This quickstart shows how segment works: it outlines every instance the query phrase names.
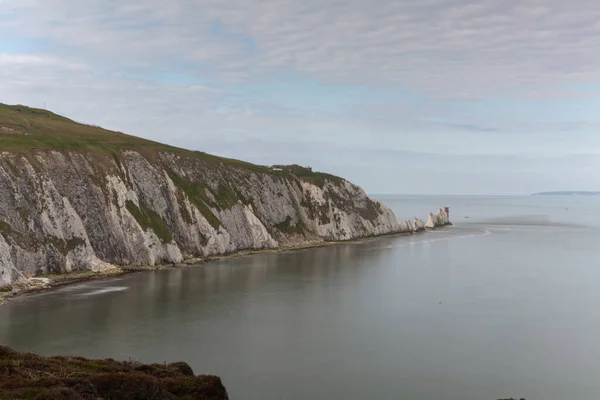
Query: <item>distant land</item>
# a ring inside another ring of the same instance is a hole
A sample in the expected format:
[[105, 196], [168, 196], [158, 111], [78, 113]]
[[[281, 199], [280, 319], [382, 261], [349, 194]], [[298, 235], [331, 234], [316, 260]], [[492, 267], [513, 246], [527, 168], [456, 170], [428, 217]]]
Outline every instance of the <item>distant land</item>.
[[533, 196], [596, 196], [600, 195], [600, 192], [590, 191], [553, 191], [549, 192], [541, 192], [533, 194]]

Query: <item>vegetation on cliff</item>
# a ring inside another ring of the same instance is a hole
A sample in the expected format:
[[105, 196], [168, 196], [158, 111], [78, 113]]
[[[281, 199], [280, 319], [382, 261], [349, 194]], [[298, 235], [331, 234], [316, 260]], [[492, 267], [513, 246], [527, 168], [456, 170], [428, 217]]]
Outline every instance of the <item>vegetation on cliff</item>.
[[401, 228], [392, 210], [367, 196], [361, 188], [341, 178], [297, 165], [262, 166], [174, 147], [80, 123], [45, 110], [0, 104], [0, 288], [22, 282], [26, 277], [86, 270], [99, 272], [113, 270], [117, 266], [150, 266], [181, 263], [187, 260], [251, 250], [282, 248], [321, 242], [349, 240], [400, 232]]
[[0, 399], [12, 399], [58, 400], [63, 399], [78, 400], [82, 399], [141, 400], [195, 399], [204, 400], [227, 400], [228, 396], [220, 378], [213, 376], [195, 376], [190, 366], [183, 362], [145, 365], [134, 361], [120, 362], [111, 359], [101, 360], [90, 360], [79, 357], [43, 357], [28, 353], [19, 353], [9, 348], [0, 346]]
[[46, 110], [33, 108], [21, 105], [7, 105], [0, 102], [0, 149], [19, 152], [25, 152], [29, 150], [76, 150], [88, 153], [95, 153], [112, 154], [118, 157], [120, 152], [124, 150], [134, 150], [141, 153], [149, 159], [155, 159], [158, 152], [178, 153], [199, 158], [206, 162], [219, 163], [277, 176], [285, 176], [294, 175], [307, 180], [322, 182], [326, 179], [339, 181], [343, 179], [330, 174], [311, 171], [312, 169], [294, 165], [279, 168], [257, 165], [243, 161], [216, 156], [198, 151], [192, 151], [179, 148], [91, 125], [80, 123]]

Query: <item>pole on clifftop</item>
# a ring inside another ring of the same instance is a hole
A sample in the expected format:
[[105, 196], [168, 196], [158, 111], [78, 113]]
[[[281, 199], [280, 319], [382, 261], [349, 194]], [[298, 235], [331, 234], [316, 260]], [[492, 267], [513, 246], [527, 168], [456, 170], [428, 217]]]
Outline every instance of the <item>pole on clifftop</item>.
[[449, 214], [450, 210], [449, 207], [445, 207], [445, 211], [447, 215], [447, 216], [449, 220]]

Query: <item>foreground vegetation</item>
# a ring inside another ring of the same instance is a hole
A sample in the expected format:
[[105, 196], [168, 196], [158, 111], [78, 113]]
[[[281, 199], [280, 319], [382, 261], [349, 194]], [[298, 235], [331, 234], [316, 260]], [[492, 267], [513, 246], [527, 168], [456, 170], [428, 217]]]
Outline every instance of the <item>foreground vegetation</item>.
[[145, 365], [134, 361], [120, 362], [113, 360], [90, 360], [78, 357], [43, 357], [27, 353], [19, 353], [9, 348], [0, 346], [0, 399], [70, 400], [89, 399], [133, 400], [152, 399], [161, 400], [176, 399], [227, 400], [228, 396], [220, 378], [213, 376], [195, 376], [190, 366], [183, 362]]

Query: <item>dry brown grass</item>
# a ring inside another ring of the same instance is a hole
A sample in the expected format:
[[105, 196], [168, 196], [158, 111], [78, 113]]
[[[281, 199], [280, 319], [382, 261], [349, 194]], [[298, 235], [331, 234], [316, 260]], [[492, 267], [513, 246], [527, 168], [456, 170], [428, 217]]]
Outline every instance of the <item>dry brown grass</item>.
[[141, 399], [187, 399], [224, 400], [229, 399], [219, 377], [209, 376], [194, 376], [192, 369], [185, 362], [144, 365], [134, 361], [120, 362], [113, 360], [89, 360], [78, 357], [42, 357], [27, 353], [20, 353], [6, 347], [0, 347], [0, 399], [27, 399], [46, 400], [61, 399]]

